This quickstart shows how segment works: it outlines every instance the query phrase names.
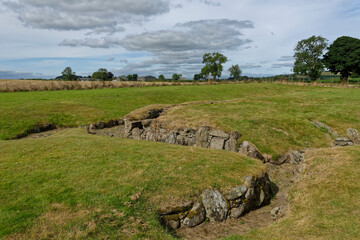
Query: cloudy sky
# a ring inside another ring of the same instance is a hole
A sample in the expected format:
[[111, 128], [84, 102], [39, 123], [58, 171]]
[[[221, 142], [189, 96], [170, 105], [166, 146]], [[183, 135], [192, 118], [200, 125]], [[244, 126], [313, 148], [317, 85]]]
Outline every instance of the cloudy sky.
[[[117, 76], [132, 74], [157, 76], [163, 73], [167, 78], [176, 72], [190, 78], [202, 68], [202, 56], [208, 52], [220, 52], [227, 56], [229, 61], [223, 69], [227, 69], [232, 65], [239, 64], [245, 76], [266, 76], [291, 72], [293, 49], [299, 40], [315, 35], [320, 35], [332, 42], [337, 38], [344, 35], [360, 38], [360, 0], [171, 0], [0, 0], [0, 79], [27, 78], [37, 77], [48, 78], [58, 76], [65, 67], [69, 66], [79, 75], [88, 75], [100, 68], [106, 68]], [[223, 71], [223, 77], [229, 76], [229, 72]]]

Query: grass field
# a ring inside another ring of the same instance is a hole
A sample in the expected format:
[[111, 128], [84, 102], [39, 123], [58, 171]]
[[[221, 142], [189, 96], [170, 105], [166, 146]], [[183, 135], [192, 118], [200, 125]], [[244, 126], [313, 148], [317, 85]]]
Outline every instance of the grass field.
[[293, 189], [291, 205], [289, 216], [282, 220], [266, 228], [252, 231], [244, 236], [234, 236], [226, 238], [226, 240], [255, 239], [321, 239], [325, 240], [330, 239], [360, 239], [360, 185], [358, 178], [360, 175], [360, 146], [347, 148], [319, 149], [308, 152], [307, 157], [307, 166], [305, 178], [298, 182]]
[[[4, 140], [25, 132], [38, 123], [52, 123], [65, 127], [75, 127], [99, 121], [120, 118], [136, 109], [152, 104], [176, 104], [194, 101], [223, 101], [210, 104], [197, 104], [178, 106], [169, 110], [158, 120], [170, 126], [193, 126], [208, 125], [227, 130], [238, 130], [242, 135], [241, 140], [249, 140], [257, 145], [262, 152], [276, 156], [289, 149], [316, 148], [328, 146], [331, 139], [327, 137], [325, 129], [317, 129], [309, 120], [318, 120], [329, 125], [342, 136], [348, 127], [360, 128], [360, 89], [307, 87], [269, 84], [234, 84], [230, 85], [179, 86], [63, 91], [0, 93], [0, 199], [0, 238], [13, 239], [103, 239], [131, 238], [136, 239], [170, 239], [174, 238], [159, 225], [156, 215], [156, 207], [165, 204], [172, 204], [180, 199], [193, 197], [208, 186], [225, 190], [239, 184], [244, 176], [264, 169], [264, 165], [231, 152], [170, 145], [160, 143], [111, 138], [86, 134], [84, 129], [65, 129], [47, 138], [12, 140]], [[317, 149], [308, 152], [308, 177], [296, 185], [292, 194], [291, 213], [286, 219], [264, 229], [256, 230], [244, 236], [233, 236], [228, 239], [248, 238], [253, 239], [306, 239], [355, 239], [359, 236], [359, 201], [360, 185], [357, 180], [360, 167], [360, 147]]]
[[[87, 135], [83, 129], [68, 129], [46, 138], [9, 141], [0, 141], [0, 238], [10, 234], [9, 239], [48, 239], [55, 235], [57, 239], [75, 238], [84, 239], [93, 239], [129, 237], [142, 239], [146, 237], [152, 239], [171, 238], [158, 223], [156, 217], [156, 208], [165, 205], [172, 205], [182, 199], [191, 199], [190, 195], [199, 193], [206, 188], [213, 187], [225, 190], [242, 183], [243, 176], [264, 171], [264, 165], [231, 152], [223, 152], [198, 148], [191, 148], [151, 142], [145, 142]], [[142, 193], [138, 200], [132, 200], [131, 196]]]

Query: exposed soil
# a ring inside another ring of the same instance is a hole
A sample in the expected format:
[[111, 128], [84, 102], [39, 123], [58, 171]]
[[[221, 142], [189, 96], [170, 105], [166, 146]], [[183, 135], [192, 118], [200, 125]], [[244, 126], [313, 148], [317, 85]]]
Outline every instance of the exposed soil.
[[29, 136], [27, 136], [23, 138], [28, 139], [41, 138], [48, 137], [62, 131], [67, 128], [57, 128], [57, 129], [46, 131], [38, 133], [34, 133], [27, 135]]
[[181, 228], [176, 231], [177, 236], [183, 239], [201, 239], [210, 240], [237, 234], [243, 234], [254, 229], [264, 227], [269, 225], [277, 220], [271, 217], [270, 212], [276, 207], [283, 207], [285, 215], [289, 208], [288, 192], [291, 187], [298, 177], [299, 169], [301, 169], [301, 165], [284, 164], [279, 166], [268, 164], [268, 173], [272, 182], [276, 183], [276, 188], [279, 190], [276, 195], [271, 201], [271, 204], [252, 211], [243, 216], [238, 219], [230, 219], [220, 223], [215, 223], [205, 222], [193, 228]]

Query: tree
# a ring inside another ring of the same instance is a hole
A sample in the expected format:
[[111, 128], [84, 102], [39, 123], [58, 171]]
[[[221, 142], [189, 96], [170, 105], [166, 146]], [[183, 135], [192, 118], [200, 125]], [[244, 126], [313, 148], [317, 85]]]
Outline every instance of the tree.
[[193, 81], [197, 81], [201, 80], [202, 76], [201, 78], [201, 74], [195, 74], [193, 79], [195, 80]]
[[182, 76], [182, 74], [179, 74], [175, 73], [172, 75], [172, 79], [175, 81], [178, 81]]
[[138, 79], [138, 74], [133, 74], [132, 77], [132, 81], [137, 81]]
[[341, 75], [340, 79], [342, 84], [348, 83], [348, 77], [353, 73], [360, 74], [360, 39], [344, 36], [337, 39], [329, 46], [328, 51], [324, 56], [323, 61], [325, 65], [331, 72], [335, 74], [340, 73]]
[[62, 76], [61, 78], [66, 81], [70, 81], [78, 79], [77, 78], [76, 74], [74, 71], [73, 73], [71, 67], [66, 67], [62, 72]]
[[242, 72], [238, 64], [236, 65], [231, 65], [233, 66], [229, 68], [228, 70], [230, 73], [230, 75], [232, 78], [233, 76], [235, 81], [239, 79], [241, 74], [242, 74]]
[[164, 75], [160, 74], [162, 75], [159, 75], [158, 79], [161, 81], [164, 81], [165, 79]]
[[107, 69], [103, 68], [100, 68], [100, 69], [92, 74], [92, 78], [97, 79], [101, 81], [105, 81], [109, 80], [108, 77], [108, 73]]
[[223, 68], [222, 64], [227, 62], [227, 57], [222, 54], [217, 52], [218, 53], [208, 53], [204, 54], [203, 59], [203, 63], [206, 65], [202, 68], [201, 73], [205, 76], [209, 76], [210, 74], [213, 78], [213, 81], [217, 80], [216, 79], [216, 77], [220, 77], [222, 73]]
[[324, 69], [324, 65], [321, 58], [324, 50], [327, 46], [327, 39], [320, 36], [313, 36], [309, 38], [299, 41], [297, 45], [294, 50], [295, 52], [294, 56], [295, 60], [293, 70], [295, 74], [305, 75], [309, 76], [312, 81], [314, 81], [321, 76], [321, 73]]
[[114, 77], [114, 74], [112, 72], [108, 72], [107, 74], [107, 78], [110, 82]]

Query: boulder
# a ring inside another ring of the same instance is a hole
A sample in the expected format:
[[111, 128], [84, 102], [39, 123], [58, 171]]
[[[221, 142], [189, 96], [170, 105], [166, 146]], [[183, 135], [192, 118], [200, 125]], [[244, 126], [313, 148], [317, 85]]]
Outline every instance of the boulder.
[[143, 129], [135, 128], [131, 131], [132, 137], [134, 140], [142, 140], [142, 136], [140, 135], [142, 135], [144, 131]]
[[147, 120], [142, 120], [141, 123], [144, 128], [150, 127], [151, 124], [153, 120], [151, 119], [145, 119]]
[[223, 138], [226, 140], [229, 139], [230, 136], [228, 136], [230, 135], [220, 130], [216, 129], [215, 130], [211, 130], [209, 133], [209, 135], [214, 137]]
[[176, 142], [176, 134], [172, 131], [167, 134], [165, 142], [171, 144], [175, 144]]
[[198, 131], [197, 131], [195, 135], [196, 137], [196, 142], [195, 146], [198, 147], [208, 148], [209, 144], [208, 145], [209, 131], [210, 131], [209, 127], [200, 127]]
[[258, 159], [262, 161], [265, 161], [265, 159], [256, 147], [256, 146], [251, 143], [247, 141], [244, 141], [240, 146], [238, 152], [252, 158]]
[[294, 151], [290, 151], [283, 155], [278, 158], [278, 160], [273, 164], [281, 164], [288, 163], [296, 165], [304, 161], [305, 156], [303, 151], [299, 151], [293, 150]]
[[149, 128], [146, 132], [145, 140], [150, 141], [156, 141], [156, 134], [154, 130], [155, 129]]
[[254, 188], [255, 186], [255, 177], [253, 176], [245, 176], [244, 179], [244, 181], [246, 188]]
[[105, 122], [98, 122], [97, 124], [96, 122], [97, 129], [104, 129], [106, 126]]
[[187, 227], [193, 227], [200, 224], [204, 221], [206, 217], [206, 213], [204, 208], [202, 204], [198, 202], [197, 202], [191, 209], [186, 217], [183, 222], [183, 225]]
[[352, 140], [354, 144], [360, 145], [360, 137], [359, 133], [356, 129], [352, 128], [348, 128], [350, 129], [347, 129], [347, 136], [348, 136], [350, 140]]
[[246, 208], [246, 204], [244, 203], [243, 205], [242, 203], [239, 207], [231, 209], [230, 218], [237, 219], [245, 212]]
[[88, 129], [88, 133], [92, 134], [96, 134], [96, 132], [97, 128], [95, 124], [90, 124], [88, 128], [86, 129]]
[[343, 137], [339, 137], [334, 140], [334, 145], [336, 146], [340, 146], [342, 147], [346, 146], [350, 146], [354, 145], [353, 141], [348, 138]]
[[241, 135], [236, 131], [232, 131], [230, 134], [230, 138], [226, 141], [225, 146], [225, 150], [230, 151], [236, 152], [237, 148], [237, 144], [238, 140], [239, 139]]
[[211, 140], [209, 148], [214, 149], [223, 150], [224, 148], [225, 140], [222, 138], [217, 137], [213, 137]]
[[240, 186], [232, 188], [228, 194], [227, 193], [226, 197], [229, 201], [233, 201], [243, 196], [247, 191], [247, 187], [245, 186]]
[[177, 205], [167, 206], [163, 206], [161, 207], [157, 210], [160, 215], [167, 215], [176, 214], [188, 211], [192, 208], [193, 204], [193, 202], [191, 201], [181, 201], [183, 202], [179, 202]]
[[135, 128], [143, 128], [141, 121], [135, 121], [131, 122], [129, 121], [125, 121], [125, 127], [124, 129], [125, 133], [131, 133], [131, 131]]
[[210, 222], [220, 222], [226, 220], [228, 211], [229, 211], [230, 206], [226, 198], [224, 198], [218, 190], [213, 191], [208, 189], [205, 189], [201, 195], [203, 205], [205, 209], [207, 218], [209, 218]]

